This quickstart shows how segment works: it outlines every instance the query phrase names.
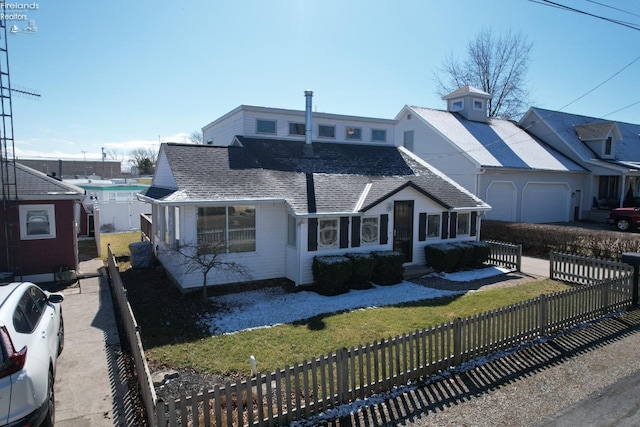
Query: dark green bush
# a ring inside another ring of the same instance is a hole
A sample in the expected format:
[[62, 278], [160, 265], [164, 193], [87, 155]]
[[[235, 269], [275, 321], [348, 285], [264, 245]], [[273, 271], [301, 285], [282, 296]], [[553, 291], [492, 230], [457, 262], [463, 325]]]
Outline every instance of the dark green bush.
[[487, 242], [479, 241], [472, 241], [470, 242], [465, 242], [465, 244], [471, 246], [473, 249], [473, 254], [471, 259], [469, 263], [469, 267], [476, 268], [482, 267], [489, 259], [491, 254], [491, 250], [490, 246]]
[[347, 283], [352, 275], [352, 263], [350, 259], [344, 256], [316, 256], [313, 260], [312, 269], [314, 280], [314, 290], [320, 294], [328, 296], [337, 295], [348, 292]]
[[457, 242], [437, 244], [425, 246], [425, 251], [426, 263], [436, 271], [450, 272], [459, 271], [470, 268], [479, 268], [490, 258], [490, 247], [488, 243], [484, 242], [471, 241], [469, 242]]
[[452, 243], [443, 243], [441, 244], [437, 244], [425, 246], [424, 248], [426, 260], [426, 264], [431, 267], [436, 271], [452, 272], [456, 270], [458, 263], [461, 258], [461, 249], [459, 246]]
[[370, 254], [375, 258], [377, 262], [372, 275], [371, 280], [374, 283], [380, 285], [390, 285], [402, 282], [403, 278], [403, 264], [405, 259], [405, 255], [396, 251], [375, 251]]
[[377, 259], [373, 255], [364, 253], [349, 253], [344, 255], [352, 261], [352, 270], [351, 277], [348, 283], [349, 288], [354, 289], [366, 289], [371, 287], [370, 282], [374, 270], [377, 263]]

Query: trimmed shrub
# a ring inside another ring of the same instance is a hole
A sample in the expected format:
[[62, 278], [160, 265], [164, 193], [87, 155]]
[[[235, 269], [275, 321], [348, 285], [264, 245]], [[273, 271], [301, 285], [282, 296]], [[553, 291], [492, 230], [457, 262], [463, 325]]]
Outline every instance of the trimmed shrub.
[[352, 273], [352, 263], [350, 259], [344, 256], [317, 256], [313, 258], [312, 270], [315, 284], [314, 288], [319, 294], [327, 296], [337, 295], [348, 292], [348, 288], [346, 285], [350, 278]]
[[375, 251], [370, 254], [375, 258], [377, 262], [372, 274], [371, 281], [374, 283], [380, 285], [392, 285], [402, 282], [403, 278], [403, 264], [406, 256], [400, 252], [394, 251]]
[[344, 255], [352, 261], [352, 270], [351, 277], [347, 285], [352, 289], [367, 289], [371, 287], [369, 281], [370, 281], [377, 263], [377, 259], [371, 254], [359, 253], [349, 253]]
[[487, 262], [490, 257], [491, 253], [491, 249], [489, 243], [481, 241], [474, 241], [470, 242], [464, 242], [473, 248], [473, 254], [468, 267], [476, 268], [481, 267]]
[[464, 270], [468, 268], [473, 265], [474, 261], [474, 250], [473, 246], [469, 245], [470, 242], [457, 242], [453, 244], [458, 248], [457, 255], [456, 271]]
[[425, 246], [424, 248], [427, 265], [431, 266], [436, 271], [452, 272], [456, 270], [458, 263], [461, 258], [461, 247], [452, 243], [444, 243], [442, 244], [437, 244]]

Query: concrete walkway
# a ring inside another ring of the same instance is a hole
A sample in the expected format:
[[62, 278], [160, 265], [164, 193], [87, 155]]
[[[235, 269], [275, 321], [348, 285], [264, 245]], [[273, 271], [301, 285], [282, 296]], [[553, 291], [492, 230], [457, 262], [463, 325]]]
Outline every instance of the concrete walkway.
[[79, 282], [60, 291], [65, 298], [62, 304], [65, 332], [65, 347], [58, 361], [55, 386], [56, 416], [56, 426], [124, 426], [133, 424], [127, 420], [132, 413], [119, 337], [111, 294], [103, 263], [99, 258], [79, 263]]

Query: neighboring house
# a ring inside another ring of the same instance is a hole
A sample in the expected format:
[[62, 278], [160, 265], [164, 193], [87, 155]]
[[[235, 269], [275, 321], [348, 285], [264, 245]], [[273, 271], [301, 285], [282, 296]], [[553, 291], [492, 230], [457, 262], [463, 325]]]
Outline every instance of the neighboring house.
[[[189, 273], [179, 255], [170, 249], [178, 245], [194, 247], [197, 243], [224, 243], [223, 256], [243, 264], [255, 280], [286, 277], [297, 285], [313, 283], [312, 266], [314, 256], [396, 249], [406, 255], [406, 265], [425, 265], [423, 246], [434, 243], [478, 240], [481, 218], [491, 207], [410, 152], [387, 141], [376, 144], [351, 141], [338, 133], [340, 128], [348, 136], [350, 127], [365, 140], [368, 122], [371, 129], [385, 130], [386, 138], [391, 136], [394, 122], [386, 120], [380, 122], [354, 119], [354, 126], [343, 123], [340, 117], [323, 116], [318, 122], [334, 129], [333, 142], [313, 139], [310, 132], [285, 139], [276, 136], [279, 125], [262, 128], [260, 111], [251, 111], [238, 131], [259, 129], [271, 131], [272, 138], [240, 135], [217, 140], [225, 146], [162, 144], [152, 185], [140, 198], [153, 206], [153, 247], [168, 273], [185, 289], [201, 287], [201, 273]], [[219, 275], [213, 270], [206, 282], [211, 285], [235, 282], [246, 278]], [[310, 95], [308, 95], [306, 117], [303, 111], [303, 130], [311, 129]], [[287, 124], [298, 121], [266, 115], [264, 120], [283, 121]], [[215, 133], [210, 126], [205, 132], [205, 139]], [[286, 109], [285, 116], [293, 113]]]
[[578, 162], [572, 160], [558, 150], [529, 134], [511, 121], [487, 117], [487, 102], [492, 96], [470, 86], [466, 86], [442, 98], [448, 102], [446, 111], [406, 105], [396, 116], [395, 137], [396, 144], [404, 146], [437, 168], [471, 192], [486, 201], [492, 208], [485, 218], [505, 221], [538, 223], [571, 221], [581, 217], [581, 211], [590, 208], [590, 199], [583, 193], [588, 187], [588, 171]]
[[519, 125], [583, 167], [590, 172], [584, 188], [585, 207], [607, 211], [612, 208], [621, 206], [626, 203], [626, 198], [636, 198], [629, 201], [633, 205], [638, 206], [637, 200], [640, 195], [640, 125], [621, 122], [615, 122], [596, 118], [537, 108], [532, 108], [519, 120]]
[[149, 189], [149, 184], [140, 184], [138, 180], [132, 179], [96, 180], [90, 179], [64, 180], [86, 190], [87, 197], [85, 204], [87, 211], [92, 212], [99, 209], [99, 224], [94, 224], [102, 233], [136, 230], [140, 229], [140, 214], [150, 213], [149, 205], [138, 200], [136, 195]]
[[78, 264], [77, 235], [82, 202], [85, 198], [84, 190], [78, 187], [58, 180], [18, 163], [8, 162], [7, 166], [8, 176], [7, 182], [3, 182], [4, 206], [0, 214], [3, 226], [0, 232], [0, 243], [3, 251], [0, 260], [0, 271], [5, 272], [19, 280], [42, 282], [54, 281], [61, 268], [76, 269]]

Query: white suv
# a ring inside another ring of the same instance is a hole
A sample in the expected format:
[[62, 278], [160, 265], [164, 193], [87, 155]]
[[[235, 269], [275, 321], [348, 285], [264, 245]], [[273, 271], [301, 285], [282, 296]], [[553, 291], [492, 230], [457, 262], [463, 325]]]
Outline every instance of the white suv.
[[53, 426], [55, 416], [54, 393], [54, 383], [57, 359], [64, 346], [64, 330], [61, 303], [64, 297], [59, 294], [50, 294], [32, 283], [26, 282], [0, 284], [0, 426], [42, 425]]

